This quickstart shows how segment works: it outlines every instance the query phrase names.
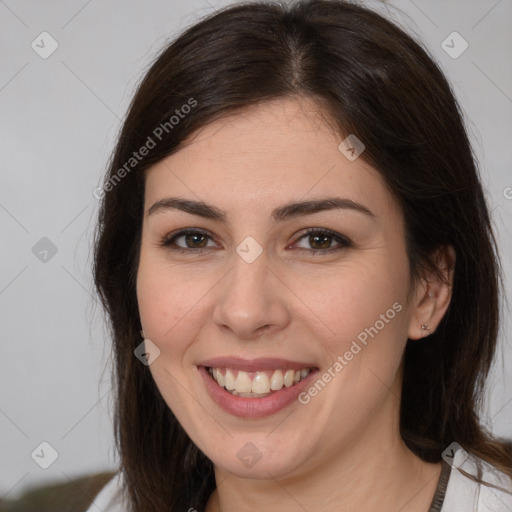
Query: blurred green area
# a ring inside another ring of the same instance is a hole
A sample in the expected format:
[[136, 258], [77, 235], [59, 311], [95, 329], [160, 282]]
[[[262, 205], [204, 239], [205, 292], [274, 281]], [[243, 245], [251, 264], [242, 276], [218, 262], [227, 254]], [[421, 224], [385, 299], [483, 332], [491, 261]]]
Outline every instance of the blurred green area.
[[0, 512], [85, 512], [99, 492], [110, 479], [114, 476], [115, 472], [103, 472], [69, 480], [61, 481], [55, 483], [29, 488], [17, 500], [0, 499]]

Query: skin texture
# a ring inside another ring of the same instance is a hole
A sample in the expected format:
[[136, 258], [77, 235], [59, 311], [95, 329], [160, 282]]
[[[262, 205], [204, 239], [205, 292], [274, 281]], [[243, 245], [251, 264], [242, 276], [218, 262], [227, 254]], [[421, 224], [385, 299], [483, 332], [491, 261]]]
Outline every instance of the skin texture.
[[[440, 464], [426, 464], [406, 448], [399, 434], [399, 409], [402, 355], [408, 338], [423, 338], [422, 324], [427, 323], [433, 333], [449, 304], [452, 289], [431, 275], [420, 282], [407, 303], [410, 280], [402, 213], [379, 174], [360, 158], [350, 161], [337, 147], [344, 138], [332, 131], [311, 101], [289, 98], [269, 102], [214, 122], [195, 133], [178, 152], [157, 163], [147, 172], [141, 254], [136, 287], [143, 333], [161, 350], [149, 368], [163, 397], [191, 438], [215, 465], [217, 487], [208, 504], [207, 511], [309, 510], [428, 511], [440, 472]], [[210, 399], [196, 365], [201, 361], [215, 356], [268, 357], [307, 361], [324, 372], [348, 350], [358, 334], [373, 325], [397, 302], [403, 307], [306, 406], [297, 402], [273, 415], [257, 419], [240, 418], [223, 411]], [[334, 196], [348, 198], [369, 207], [375, 218], [348, 209], [324, 211], [273, 223], [269, 212], [287, 203]], [[226, 211], [227, 224], [174, 209], [161, 210], [147, 215], [154, 202], [170, 196], [203, 201]], [[207, 230], [211, 238], [175, 239], [175, 243], [190, 252], [180, 253], [159, 245], [163, 238], [186, 227]], [[350, 238], [353, 246], [327, 252], [340, 245], [333, 238], [317, 242], [303, 235], [310, 228], [325, 228]], [[250, 264], [234, 250], [248, 236], [254, 238], [264, 251]], [[249, 441], [258, 448], [262, 458], [248, 469], [236, 455]], [[438, 253], [441, 269], [455, 261], [452, 248]], [[311, 254], [311, 249], [325, 250], [325, 254]], [[201, 253], [194, 252], [196, 246], [207, 246]]]

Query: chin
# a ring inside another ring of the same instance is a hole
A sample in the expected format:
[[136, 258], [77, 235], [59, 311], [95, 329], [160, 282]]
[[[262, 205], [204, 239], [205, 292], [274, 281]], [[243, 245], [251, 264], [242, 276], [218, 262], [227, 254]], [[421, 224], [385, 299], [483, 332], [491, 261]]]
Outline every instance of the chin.
[[236, 436], [227, 440], [226, 446], [217, 446], [205, 452], [216, 467], [221, 468], [241, 478], [264, 480], [274, 479], [281, 480], [298, 473], [304, 462], [311, 459], [303, 452], [304, 448], [300, 446], [295, 446], [289, 443], [289, 437], [287, 440], [275, 435], [272, 440], [267, 432], [249, 436], [245, 435]]

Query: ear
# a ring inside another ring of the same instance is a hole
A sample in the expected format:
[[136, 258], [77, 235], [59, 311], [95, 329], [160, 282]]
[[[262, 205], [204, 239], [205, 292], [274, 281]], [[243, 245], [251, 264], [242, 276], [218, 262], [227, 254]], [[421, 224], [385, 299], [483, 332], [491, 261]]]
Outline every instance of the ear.
[[451, 300], [456, 256], [455, 249], [450, 245], [440, 247], [434, 254], [433, 260], [444, 278], [442, 279], [433, 271], [422, 277], [417, 289], [414, 303], [409, 325], [408, 336], [411, 339], [419, 339], [433, 333], [438, 326], [447, 310]]

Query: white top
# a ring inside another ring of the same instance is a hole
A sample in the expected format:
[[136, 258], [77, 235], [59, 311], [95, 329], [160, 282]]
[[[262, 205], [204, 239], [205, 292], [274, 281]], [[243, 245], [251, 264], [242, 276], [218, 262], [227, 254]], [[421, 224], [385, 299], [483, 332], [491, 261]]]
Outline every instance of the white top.
[[[458, 447], [453, 452], [453, 460], [446, 455], [443, 468], [432, 504], [428, 512], [512, 512], [512, 479], [490, 464]], [[117, 473], [102, 489], [86, 512], [130, 512], [130, 507], [123, 504], [122, 495], [122, 473]], [[467, 476], [463, 472], [473, 475], [488, 483], [501, 488], [490, 487], [476, 482]]]
[[[488, 463], [459, 447], [455, 453], [441, 511], [446, 512], [512, 512], [512, 479]], [[462, 473], [462, 471], [479, 478], [485, 482], [501, 488], [500, 489], [477, 483]]]

